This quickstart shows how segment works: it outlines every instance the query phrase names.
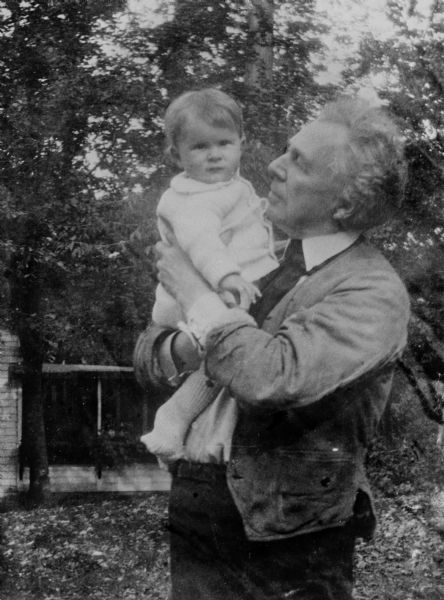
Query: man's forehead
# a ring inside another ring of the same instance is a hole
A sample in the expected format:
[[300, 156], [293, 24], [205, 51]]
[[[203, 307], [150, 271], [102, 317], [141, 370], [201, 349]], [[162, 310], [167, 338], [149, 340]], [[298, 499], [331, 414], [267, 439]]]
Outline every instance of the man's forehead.
[[289, 150], [296, 150], [302, 155], [309, 157], [328, 147], [333, 148], [342, 145], [348, 141], [348, 129], [343, 125], [321, 120], [316, 120], [305, 125], [289, 140], [288, 145]]

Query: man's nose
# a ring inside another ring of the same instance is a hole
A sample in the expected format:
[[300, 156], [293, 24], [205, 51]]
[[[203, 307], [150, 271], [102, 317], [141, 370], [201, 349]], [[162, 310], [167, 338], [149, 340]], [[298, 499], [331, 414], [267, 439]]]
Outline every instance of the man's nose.
[[274, 160], [270, 163], [267, 170], [270, 177], [273, 178], [278, 178], [285, 181], [286, 176], [286, 172], [284, 163], [284, 159], [285, 155], [281, 155]]

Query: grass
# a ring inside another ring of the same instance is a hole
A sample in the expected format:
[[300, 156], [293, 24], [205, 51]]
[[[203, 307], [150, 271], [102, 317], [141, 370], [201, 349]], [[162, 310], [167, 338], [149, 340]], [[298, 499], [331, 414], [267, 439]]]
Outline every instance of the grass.
[[168, 550], [166, 526], [166, 506], [167, 498], [165, 494], [151, 494], [145, 497], [126, 497], [110, 499], [98, 497], [94, 500], [88, 499], [78, 504], [67, 504], [48, 509], [37, 509], [30, 511], [14, 511], [3, 514], [4, 543], [3, 578], [0, 596], [3, 600], [93, 600], [110, 599], [130, 600], [143, 599], [164, 599], [167, 586], [168, 564]]
[[[167, 597], [168, 576], [167, 494], [149, 494], [143, 497], [105, 498], [88, 499], [47, 509], [37, 509], [30, 511], [11, 511], [3, 514], [4, 544], [0, 598], [4, 600], [134, 600], [159, 600]], [[428, 524], [425, 509], [428, 499], [414, 493], [391, 499], [379, 493], [376, 498], [379, 521], [378, 533], [371, 543], [357, 546], [355, 600], [442, 600], [444, 596], [443, 570], [444, 552], [441, 538]]]

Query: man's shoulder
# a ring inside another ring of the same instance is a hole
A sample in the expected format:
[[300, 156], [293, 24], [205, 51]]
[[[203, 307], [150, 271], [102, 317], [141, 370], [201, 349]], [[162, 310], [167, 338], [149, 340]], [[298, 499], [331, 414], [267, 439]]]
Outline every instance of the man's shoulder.
[[408, 304], [408, 295], [405, 285], [394, 268], [379, 250], [365, 239], [362, 239], [337, 255], [332, 257], [318, 269], [308, 274], [302, 286], [296, 284], [291, 295], [297, 297], [323, 298], [327, 295], [338, 293], [343, 294], [344, 299], [364, 294], [376, 297], [398, 298], [401, 303]]
[[398, 273], [382, 252], [366, 239], [362, 239], [361, 243], [356, 244], [332, 262], [332, 268], [330, 273], [324, 275], [336, 278], [348, 286], [348, 282], [353, 281], [354, 285], [371, 288], [378, 287], [384, 288], [388, 294], [391, 289], [391, 293], [407, 299], [408, 295], [405, 285]]
[[365, 238], [363, 238], [360, 243], [354, 245], [347, 254], [347, 251], [343, 257], [344, 261], [354, 268], [359, 269], [366, 265], [368, 269], [372, 269], [386, 271], [399, 278], [399, 277], [395, 269], [389, 261], [380, 250]]

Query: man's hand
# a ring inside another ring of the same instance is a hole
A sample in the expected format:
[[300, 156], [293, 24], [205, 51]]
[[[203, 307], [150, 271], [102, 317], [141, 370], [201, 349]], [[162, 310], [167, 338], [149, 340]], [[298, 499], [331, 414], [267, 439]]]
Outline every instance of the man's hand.
[[229, 307], [237, 306], [245, 310], [248, 310], [251, 304], [257, 301], [261, 294], [258, 288], [253, 283], [246, 281], [240, 274], [229, 274], [223, 278], [219, 284], [219, 291], [222, 298]]

